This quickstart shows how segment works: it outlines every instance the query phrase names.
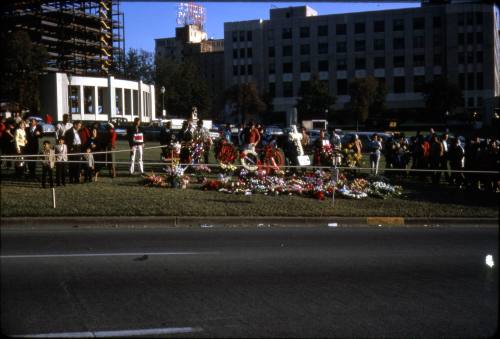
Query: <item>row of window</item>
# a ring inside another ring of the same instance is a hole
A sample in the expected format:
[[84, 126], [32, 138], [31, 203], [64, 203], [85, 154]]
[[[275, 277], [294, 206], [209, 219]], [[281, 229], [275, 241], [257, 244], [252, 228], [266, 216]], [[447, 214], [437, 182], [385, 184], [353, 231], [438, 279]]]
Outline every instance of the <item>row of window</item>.
[[474, 25], [474, 18], [475, 20], [475, 24], [478, 25], [482, 25], [483, 23], [483, 13], [481, 12], [468, 12], [466, 13], [459, 13], [458, 16], [458, 25], [462, 26], [465, 25]]
[[[376, 33], [382, 33], [386, 31], [386, 20], [378, 20], [373, 22], [373, 31]], [[415, 17], [413, 20], [412, 30], [421, 30], [425, 29], [425, 17]], [[392, 20], [392, 31], [405, 31], [405, 20], [401, 18]], [[355, 34], [362, 34], [366, 33], [366, 22], [358, 22], [353, 24], [353, 29]], [[316, 36], [329, 36], [329, 25], [318, 25], [316, 28]], [[311, 35], [311, 27], [307, 26], [299, 27], [299, 38], [309, 38]], [[335, 24], [335, 35], [347, 35], [347, 24]], [[288, 27], [282, 29], [281, 36], [282, 39], [292, 39], [292, 28]], [[433, 28], [441, 28], [442, 22], [442, 18], [439, 16], [435, 16], [432, 21], [433, 25]], [[268, 32], [268, 40], [274, 40], [274, 32], [271, 28]], [[235, 38], [235, 32], [233, 32], [233, 41], [238, 41]]]
[[474, 63], [474, 55], [475, 57], [475, 62], [478, 63], [482, 63], [483, 61], [483, 52], [481, 51], [476, 51], [475, 54], [472, 50], [468, 52], [459, 52], [458, 55], [458, 63], [461, 64], [470, 64]]
[[[404, 93], [411, 90], [406, 87], [406, 77], [393, 77], [393, 87], [391, 92], [399, 94]], [[349, 83], [347, 79], [339, 79], [335, 81], [336, 87], [336, 95], [348, 95], [348, 83]], [[414, 76], [412, 80], [413, 80], [413, 88], [412, 92], [419, 93], [423, 91], [426, 81], [424, 76]], [[283, 97], [294, 97], [293, 82], [289, 81], [284, 81], [282, 84], [283, 91], [282, 94]], [[272, 97], [276, 97], [276, 83], [269, 83], [268, 88], [269, 93]], [[380, 82], [386, 84], [386, 79], [384, 78], [375, 78]], [[300, 86], [307, 86], [309, 81], [304, 81], [300, 83]], [[328, 87], [331, 83], [327, 80], [326, 80], [321, 81]]]
[[474, 44], [474, 35], [475, 37], [475, 43], [478, 44], [482, 44], [483, 42], [483, 33], [481, 32], [469, 32], [467, 33], [458, 33], [458, 43], [461, 45], [467, 44], [469, 45]]
[[466, 74], [464, 73], [460, 73], [459, 76], [459, 87], [463, 90], [483, 90], [484, 88], [484, 83], [483, 74], [482, 72], [474, 73], [470, 72]]
[[252, 41], [253, 39], [253, 32], [251, 31], [233, 31], [232, 34], [232, 40], [233, 42], [242, 41], [240, 42], [247, 41]]
[[[421, 67], [425, 66], [425, 54], [417, 54], [412, 57], [413, 62], [412, 65], [407, 64], [407, 58], [403, 55], [397, 55], [392, 58], [393, 61], [392, 66], [398, 68], [409, 66], [416, 67]], [[382, 69], [386, 68], [386, 57], [382, 56], [373, 58], [373, 69]], [[367, 69], [367, 59], [363, 57], [354, 58], [354, 69], [361, 70]], [[336, 61], [336, 70], [339, 71], [347, 70], [347, 58], [338, 58]], [[330, 63], [329, 60], [319, 60], [317, 66], [318, 71], [330, 71], [329, 67]], [[294, 65], [292, 62], [286, 62], [282, 64], [282, 73], [293, 73]], [[302, 61], [299, 65], [300, 72], [310, 72], [311, 68], [311, 61]], [[433, 65], [438, 66], [442, 65], [442, 54], [433, 54]], [[276, 74], [276, 63], [269, 63], [268, 70], [269, 74]]]

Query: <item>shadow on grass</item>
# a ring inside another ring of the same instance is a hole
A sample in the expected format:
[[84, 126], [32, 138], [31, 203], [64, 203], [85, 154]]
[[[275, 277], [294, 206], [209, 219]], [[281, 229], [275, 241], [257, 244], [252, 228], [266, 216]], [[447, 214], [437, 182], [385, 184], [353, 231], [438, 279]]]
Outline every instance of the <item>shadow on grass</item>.
[[251, 201], [239, 200], [233, 200], [215, 199], [207, 199], [204, 201], [211, 202], [229, 204], [243, 204], [241, 203], [248, 204], [252, 204], [252, 202]]

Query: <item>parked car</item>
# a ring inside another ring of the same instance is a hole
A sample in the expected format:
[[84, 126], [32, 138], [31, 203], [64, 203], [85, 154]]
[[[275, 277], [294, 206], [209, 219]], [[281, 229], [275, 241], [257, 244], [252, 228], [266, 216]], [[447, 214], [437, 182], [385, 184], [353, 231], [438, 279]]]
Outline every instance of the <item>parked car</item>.
[[276, 136], [274, 135], [282, 135], [284, 134], [284, 130], [278, 126], [269, 126], [265, 128], [265, 134]]
[[44, 135], [54, 135], [55, 133], [55, 126], [52, 124], [47, 124], [41, 117], [37, 116], [29, 116], [27, 120], [29, 121], [33, 119], [35, 119], [38, 123], [38, 125], [42, 126], [43, 134]]
[[[320, 131], [319, 129], [312, 129], [308, 131], [309, 136], [310, 140], [310, 144], [312, 145], [319, 137]], [[328, 140], [330, 140], [330, 135], [329, 133], [325, 131], [325, 138]]]

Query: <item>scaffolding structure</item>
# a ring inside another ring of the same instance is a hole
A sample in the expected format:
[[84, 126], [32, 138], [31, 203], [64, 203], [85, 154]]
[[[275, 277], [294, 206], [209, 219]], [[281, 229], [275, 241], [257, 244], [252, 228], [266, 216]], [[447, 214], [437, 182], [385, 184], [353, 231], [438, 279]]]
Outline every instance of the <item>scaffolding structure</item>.
[[125, 43], [124, 36], [124, 15], [120, 10], [118, 0], [79, 1], [55, 0], [50, 1], [42, 0], [30, 0], [8, 1], [3, 0], [0, 6], [1, 12], [2, 29], [7, 31], [24, 30], [29, 34], [33, 43], [45, 46], [48, 52], [49, 59], [45, 70], [49, 71], [66, 72], [77, 75], [119, 75], [123, 72]]

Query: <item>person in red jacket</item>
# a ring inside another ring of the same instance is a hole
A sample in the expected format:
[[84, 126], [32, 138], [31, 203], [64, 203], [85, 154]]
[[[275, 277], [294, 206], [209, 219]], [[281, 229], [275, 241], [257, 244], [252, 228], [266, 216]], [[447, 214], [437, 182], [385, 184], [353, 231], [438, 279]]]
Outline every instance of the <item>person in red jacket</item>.
[[115, 178], [116, 176], [115, 157], [115, 153], [113, 152], [116, 148], [115, 143], [117, 139], [117, 134], [112, 123], [108, 123], [107, 128], [106, 148], [106, 152], [110, 152], [111, 153], [106, 153], [106, 162], [112, 178]]
[[82, 126], [80, 130], [79, 129], [79, 134], [82, 145], [86, 145], [89, 140], [90, 136], [91, 138], [91, 133], [90, 129], [86, 126], [82, 124]]
[[48, 114], [47, 113], [44, 117], [45, 123], [50, 124], [52, 124], [53, 120], [52, 116]]
[[260, 134], [253, 121], [248, 124], [248, 132], [246, 136], [247, 149], [251, 149], [251, 150], [255, 151], [255, 147], [259, 142], [261, 138]]

